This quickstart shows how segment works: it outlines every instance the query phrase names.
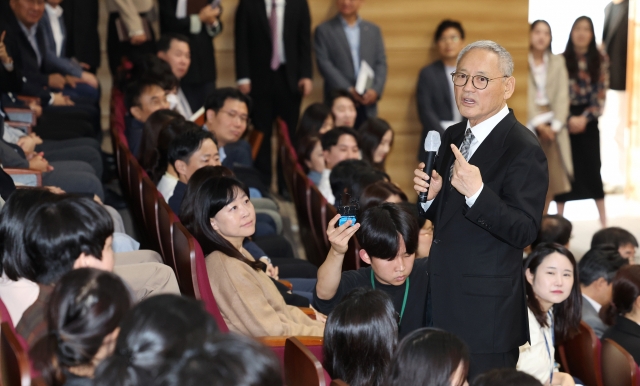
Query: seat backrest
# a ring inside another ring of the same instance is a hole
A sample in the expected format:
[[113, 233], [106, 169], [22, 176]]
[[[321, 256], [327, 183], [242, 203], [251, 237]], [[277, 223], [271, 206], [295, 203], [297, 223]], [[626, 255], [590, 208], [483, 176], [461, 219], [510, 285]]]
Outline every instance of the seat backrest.
[[326, 386], [323, 367], [319, 360], [312, 354], [313, 353], [295, 337], [290, 337], [286, 339], [284, 358], [285, 376], [285, 381], [288, 386], [313, 386], [311, 385]]
[[194, 298], [200, 298], [199, 290], [197, 287], [197, 280], [195, 276], [196, 272], [195, 261], [196, 257], [195, 248], [195, 240], [184, 227], [180, 222], [173, 222], [173, 254], [175, 258], [175, 266], [181, 293], [186, 296]]
[[119, 178], [123, 192], [128, 198], [130, 193], [130, 184], [129, 169], [130, 165], [128, 161], [128, 157], [130, 156], [130, 152], [126, 146], [122, 143], [118, 141], [118, 153]]
[[162, 257], [165, 264], [171, 267], [176, 275], [177, 280], [180, 285], [180, 279], [177, 273], [175, 259], [173, 253], [173, 231], [174, 215], [167, 203], [160, 196], [158, 199], [158, 239], [160, 240], [161, 252]]
[[600, 359], [601, 343], [591, 328], [583, 321], [581, 321], [578, 334], [572, 338], [563, 342], [558, 348], [561, 363], [564, 371], [583, 381], [585, 386], [603, 386], [602, 381]]
[[124, 100], [124, 93], [118, 89], [114, 87], [112, 88], [111, 101], [111, 123], [110, 121], [112, 131], [116, 134], [121, 142], [128, 148], [128, 142], [125, 135], [126, 125], [125, 119], [126, 115], [126, 106]]
[[143, 172], [136, 159], [129, 152], [128, 156], [129, 170], [129, 176], [130, 180], [129, 187], [131, 209], [135, 217], [134, 221], [140, 226], [140, 230], [144, 225], [143, 199], [142, 184]]
[[311, 184], [305, 174], [297, 167], [295, 170], [294, 182], [295, 186], [293, 200], [294, 200], [301, 240], [310, 241], [303, 243], [307, 259], [311, 263], [319, 267], [326, 257], [326, 253], [322, 254], [315, 242], [315, 238], [310, 224], [311, 218], [310, 188]]
[[220, 331], [225, 333], [229, 331], [229, 329], [221, 313], [211, 289], [205, 261], [205, 257], [201, 247], [198, 242], [194, 239], [195, 243], [196, 261], [195, 265], [198, 293], [200, 297], [195, 297], [203, 302], [208, 312], [213, 316], [217, 323]]
[[0, 328], [0, 375], [3, 386], [29, 386], [31, 383], [31, 372], [30, 365], [27, 353], [19, 341], [16, 334], [7, 322], [2, 322]]
[[158, 198], [159, 194], [155, 186], [148, 176], [142, 177], [142, 207], [143, 213], [145, 234], [147, 235], [147, 239], [150, 248], [162, 254], [162, 251], [160, 245], [160, 240], [158, 236]]
[[347, 383], [339, 379], [334, 379], [333, 381], [332, 379], [330, 386], [350, 386]]
[[310, 216], [310, 222], [311, 230], [314, 236], [314, 239], [321, 255], [326, 256], [330, 248], [330, 244], [326, 233], [327, 225], [327, 208], [328, 204], [327, 201], [315, 185], [310, 185], [310, 207], [311, 211]]
[[601, 354], [602, 360], [602, 372], [603, 382], [605, 386], [637, 386], [639, 381], [638, 370], [638, 366], [635, 362], [633, 357], [622, 347], [617, 343], [610, 339], [604, 339], [602, 343], [602, 350]]

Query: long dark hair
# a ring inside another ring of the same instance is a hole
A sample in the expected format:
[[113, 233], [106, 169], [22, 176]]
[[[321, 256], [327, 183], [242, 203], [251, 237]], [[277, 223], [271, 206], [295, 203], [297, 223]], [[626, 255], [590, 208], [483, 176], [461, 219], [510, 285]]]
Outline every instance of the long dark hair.
[[612, 288], [612, 301], [601, 310], [600, 314], [604, 322], [609, 325], [613, 325], [616, 318], [620, 315], [624, 316], [632, 311], [634, 303], [640, 295], [640, 265], [629, 265], [621, 268], [616, 275], [613, 281]]
[[199, 301], [176, 295], [163, 294], [147, 298], [132, 309], [120, 323], [120, 330], [113, 355], [102, 362], [95, 371], [94, 386], [133, 385], [141, 385], [152, 384], [166, 368], [170, 359], [180, 357], [185, 351], [199, 347], [217, 333], [217, 324]]
[[408, 198], [404, 192], [394, 184], [385, 180], [381, 180], [367, 186], [361, 193], [359, 201], [359, 211], [362, 213], [371, 207], [376, 206], [386, 201], [390, 196], [395, 195], [399, 196], [402, 202], [407, 202]]
[[55, 287], [49, 300], [47, 312], [48, 334], [37, 341], [29, 352], [35, 366], [49, 385], [63, 385], [65, 381], [63, 370], [75, 366], [90, 365], [103, 343], [104, 338], [115, 330], [132, 305], [129, 290], [120, 278], [112, 273], [90, 268], [74, 269], [63, 276]]
[[195, 183], [189, 183], [182, 202], [180, 219], [184, 225], [200, 244], [205, 254], [209, 254], [215, 251], [219, 251], [225, 255], [239, 260], [247, 264], [256, 270], [261, 269], [262, 264], [258, 261], [252, 261], [248, 259], [225, 238], [212, 228], [211, 219], [228, 204], [235, 200], [240, 192], [244, 192], [250, 198], [249, 189], [241, 182], [231, 177], [213, 177], [202, 179], [198, 178]]
[[385, 292], [363, 288], [359, 288], [348, 293], [329, 315], [325, 324], [323, 349], [324, 367], [332, 378], [339, 378], [352, 386], [372, 386], [383, 385], [385, 372], [396, 346], [398, 329], [395, 310], [389, 297]]
[[158, 139], [161, 131], [171, 122], [179, 124], [185, 121], [184, 117], [175, 111], [167, 109], [161, 109], [151, 114], [145, 122], [139, 151], [138, 160], [141, 167], [150, 175], [156, 175], [160, 171], [156, 171], [160, 156], [158, 149]]
[[311, 154], [312, 154], [315, 148], [320, 141], [320, 136], [313, 134], [315, 135], [308, 135], [301, 137], [299, 137], [297, 142], [296, 151], [298, 158], [298, 162], [305, 172], [306, 173], [310, 173], [310, 169], [305, 161], [310, 161]]
[[[369, 118], [359, 127], [357, 141], [362, 153], [362, 158], [375, 168], [380, 170], [384, 170], [384, 165], [386, 158], [381, 162], [378, 163], [374, 162], [374, 154], [381, 142], [385, 134], [389, 131], [393, 131], [390, 125], [385, 120], [378, 118]], [[390, 147], [393, 143], [393, 137], [390, 145]]]
[[591, 83], [594, 84], [598, 83], [600, 75], [602, 57], [596, 45], [594, 27], [591, 18], [585, 16], [581, 16], [575, 20], [572, 26], [568, 41], [565, 50], [563, 54], [565, 58], [567, 68], [570, 78], [574, 79], [577, 78], [578, 72], [578, 61], [571, 35], [571, 34], [576, 26], [580, 21], [587, 21], [591, 27], [592, 38], [587, 51], [587, 62]]
[[[579, 273], [576, 261], [572, 253], [566, 247], [553, 243], [542, 243], [537, 246], [524, 262], [524, 272], [528, 269], [535, 276], [538, 268], [545, 258], [554, 253], [558, 253], [566, 257], [572, 264], [574, 275], [574, 280], [569, 297], [565, 301], [553, 305], [554, 327], [556, 339], [560, 341], [571, 338], [578, 330], [582, 315], [582, 299], [579, 281]], [[548, 327], [547, 316], [542, 309], [531, 284], [525, 280], [528, 307], [535, 316], [537, 321], [541, 326]]]
[[535, 27], [539, 24], [542, 23], [546, 25], [548, 27], [550, 36], [550, 41], [548, 46], [546, 49], [547, 51], [551, 51], [552, 36], [551, 29], [551, 28], [548, 22], [544, 20], [538, 19], [539, 20], [535, 20], [530, 26], [530, 32], [532, 32]]
[[296, 137], [300, 138], [312, 135], [320, 136], [319, 132], [328, 116], [332, 116], [331, 108], [321, 103], [313, 103], [306, 108], [301, 117], [296, 133]]
[[188, 130], [203, 130], [192, 122], [186, 121], [183, 119], [174, 119], [166, 124], [160, 131], [158, 135], [156, 148], [149, 151], [154, 154], [149, 155], [151, 161], [145, 169], [153, 182], [157, 185], [166, 171], [169, 165], [168, 154], [169, 147], [172, 141], [183, 133]]
[[384, 385], [393, 386], [402, 386], [414, 384], [421, 384], [433, 386], [450, 386], [452, 377], [462, 362], [464, 369], [463, 374], [465, 379], [469, 368], [469, 351], [465, 343], [453, 334], [445, 331], [433, 328], [422, 328], [412, 332], [401, 341], [394, 357], [388, 369], [387, 379]]

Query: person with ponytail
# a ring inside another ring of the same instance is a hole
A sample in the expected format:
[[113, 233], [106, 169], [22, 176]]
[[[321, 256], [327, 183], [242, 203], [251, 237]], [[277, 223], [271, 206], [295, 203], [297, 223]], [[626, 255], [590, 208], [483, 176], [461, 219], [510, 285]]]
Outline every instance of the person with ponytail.
[[630, 265], [621, 268], [616, 275], [612, 284], [612, 302], [601, 310], [601, 315], [606, 324], [613, 325], [602, 335], [602, 340], [606, 339], [610, 339], [616, 342], [632, 355], [636, 363], [640, 365], [640, 265]]
[[91, 268], [82, 268], [72, 271], [63, 276], [54, 289], [49, 302], [47, 311], [48, 327], [47, 335], [38, 340], [30, 350], [30, 354], [35, 370], [39, 371], [48, 386], [91, 386], [95, 367], [110, 354], [119, 331], [118, 324], [131, 307], [132, 301], [129, 290], [120, 278], [111, 273]]
[[206, 256], [206, 265], [212, 291], [226, 323], [231, 331], [250, 336], [261, 336], [302, 335], [323, 336], [324, 323], [311, 319], [296, 307], [288, 305], [269, 276], [261, 269], [262, 263], [254, 258], [243, 246], [244, 239], [254, 234], [256, 218], [254, 206], [249, 199], [249, 191], [243, 183], [233, 178], [225, 177], [215, 177], [203, 181], [197, 186], [189, 186], [182, 203], [181, 212], [181, 220], [184, 225], [200, 244]]
[[573, 378], [567, 373], [556, 372], [554, 347], [557, 342], [561, 342], [572, 337], [578, 330], [580, 324], [582, 299], [580, 290], [577, 266], [575, 259], [569, 250], [559, 244], [543, 243], [535, 248], [525, 261], [524, 266], [530, 337], [528, 343], [520, 347], [520, 353], [516, 368], [533, 376], [545, 385], [554, 385], [571, 386], [575, 385]]

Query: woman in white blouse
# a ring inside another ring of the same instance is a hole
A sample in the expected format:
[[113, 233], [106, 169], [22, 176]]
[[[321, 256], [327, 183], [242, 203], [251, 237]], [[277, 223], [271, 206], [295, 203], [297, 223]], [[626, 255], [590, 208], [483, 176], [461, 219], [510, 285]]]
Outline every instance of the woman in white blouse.
[[533, 376], [546, 386], [551, 385], [571, 386], [575, 385], [572, 377], [568, 374], [557, 371], [554, 358], [555, 354], [554, 345], [557, 340], [567, 339], [577, 332], [581, 318], [581, 296], [579, 283], [576, 277], [577, 271], [576, 262], [571, 252], [558, 244], [545, 243], [540, 245], [530, 254], [525, 262], [526, 289], [529, 321], [530, 341], [520, 348], [520, 355], [516, 368]]
[[543, 20], [537, 20], [532, 23], [530, 29], [530, 45], [529, 62], [530, 70], [528, 93], [528, 128], [537, 134], [541, 145], [547, 157], [549, 172], [549, 186], [544, 213], [546, 213], [549, 205], [555, 195], [571, 191], [571, 181], [573, 177], [573, 166], [569, 135], [566, 124], [569, 112], [569, 79], [563, 55], [553, 55], [550, 50], [552, 37], [549, 24]]

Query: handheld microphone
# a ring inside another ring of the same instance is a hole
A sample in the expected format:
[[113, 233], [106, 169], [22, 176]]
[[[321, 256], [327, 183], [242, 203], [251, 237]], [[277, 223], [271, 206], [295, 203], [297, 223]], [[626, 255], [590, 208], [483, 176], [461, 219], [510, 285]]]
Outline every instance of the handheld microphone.
[[[429, 131], [424, 143], [424, 148], [427, 156], [426, 158], [425, 167], [423, 170], [431, 179], [432, 172], [434, 168], [435, 160], [438, 150], [441, 144], [441, 140], [440, 135], [436, 130], [431, 130], [433, 131]], [[427, 186], [427, 191], [419, 194], [418, 201], [421, 203], [426, 203], [429, 189]]]

